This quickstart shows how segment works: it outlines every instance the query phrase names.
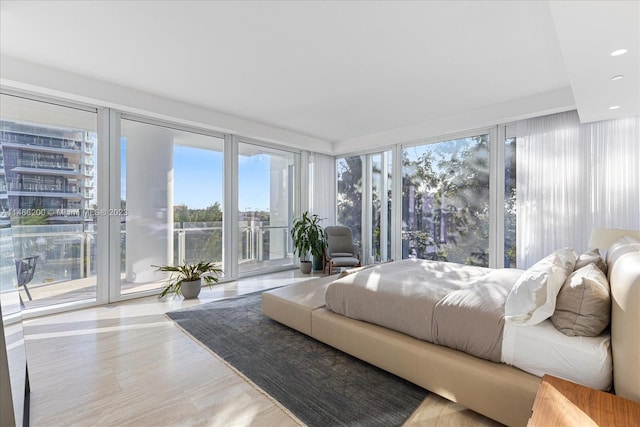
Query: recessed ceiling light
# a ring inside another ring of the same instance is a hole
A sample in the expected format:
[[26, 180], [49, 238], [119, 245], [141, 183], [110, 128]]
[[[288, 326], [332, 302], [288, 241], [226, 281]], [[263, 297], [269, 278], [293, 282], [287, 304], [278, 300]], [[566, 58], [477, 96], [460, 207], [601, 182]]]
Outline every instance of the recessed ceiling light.
[[609, 107], [610, 110], [615, 110], [620, 108], [620, 106], [618, 105], [613, 106]]
[[616, 75], [612, 77], [611, 76], [611, 80], [616, 81], [616, 80], [620, 80], [624, 78], [624, 75]]
[[627, 51], [627, 49], [618, 49], [620, 50], [616, 50], [612, 52], [611, 51], [611, 56], [617, 56], [625, 54]]

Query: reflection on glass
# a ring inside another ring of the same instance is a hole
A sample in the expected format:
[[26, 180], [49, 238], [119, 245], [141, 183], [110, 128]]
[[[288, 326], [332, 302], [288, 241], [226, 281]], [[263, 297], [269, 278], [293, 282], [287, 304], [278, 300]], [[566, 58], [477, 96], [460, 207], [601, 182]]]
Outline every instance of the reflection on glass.
[[391, 211], [392, 179], [392, 160], [391, 151], [377, 154], [368, 154], [371, 158], [372, 192], [371, 198], [372, 202], [372, 249], [370, 255], [374, 262], [383, 262], [388, 261], [391, 257]]
[[[0, 181], [4, 185], [0, 185], [0, 311], [2, 319], [0, 354], [0, 370], [8, 369], [7, 373], [1, 372], [0, 377], [9, 378], [9, 382], [3, 381], [0, 385], [0, 397], [3, 409], [13, 405], [13, 413], [2, 414], [3, 422], [7, 420], [8, 424], [23, 425], [23, 417], [25, 413], [25, 391], [28, 387], [26, 373], [26, 358], [22, 325], [20, 297], [17, 287], [16, 272], [16, 262], [14, 258], [12, 232], [9, 220], [6, 186], [4, 184], [5, 178], [4, 167], [0, 167]], [[0, 164], [3, 159], [1, 145], [0, 147]]]
[[363, 180], [363, 158], [361, 155], [338, 159], [336, 164], [337, 180], [337, 223], [351, 228], [353, 236], [354, 242], [362, 249], [362, 202]]
[[238, 270], [240, 275], [292, 265], [293, 260], [289, 228], [293, 214], [295, 182], [295, 168], [298, 162], [298, 155], [290, 152], [240, 142], [239, 147], [238, 200], [239, 208], [239, 239]]
[[504, 245], [504, 267], [511, 268], [517, 268], [516, 259], [516, 222], [517, 218], [516, 211], [516, 138], [506, 138], [505, 143], [505, 154], [504, 158], [505, 162], [504, 168], [505, 172], [505, 191], [504, 198], [505, 202], [504, 233], [505, 238]]
[[210, 261], [222, 264], [223, 251], [222, 247], [223, 155], [224, 139], [125, 119], [122, 123], [121, 158], [121, 183], [119, 212], [121, 227], [121, 295], [161, 288], [166, 276], [156, 271], [153, 265], [177, 264], [186, 261]]
[[35, 268], [25, 284], [19, 287], [26, 309], [96, 298], [96, 239], [97, 235], [95, 211], [97, 204], [96, 191], [97, 113], [2, 94], [0, 98], [0, 142], [2, 146], [7, 198], [2, 207], [1, 223], [11, 216], [15, 256], [19, 259], [35, 260]]
[[472, 265], [488, 266], [489, 228], [489, 135], [481, 135], [473, 137], [403, 148], [403, 228], [402, 232], [403, 258], [413, 257], [454, 262]]

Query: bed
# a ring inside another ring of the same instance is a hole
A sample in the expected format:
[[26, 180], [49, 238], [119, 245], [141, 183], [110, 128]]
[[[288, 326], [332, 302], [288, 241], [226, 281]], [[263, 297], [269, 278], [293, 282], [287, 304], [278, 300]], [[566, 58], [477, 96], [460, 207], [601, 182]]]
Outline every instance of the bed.
[[[546, 289], [551, 305], [522, 315], [519, 305], [508, 301], [516, 285], [529, 270], [465, 268], [447, 263], [427, 263], [410, 260], [358, 270], [337, 280], [333, 277], [263, 293], [263, 311], [267, 316], [472, 409], [507, 425], [526, 425], [542, 374], [547, 373], [600, 389], [615, 388], [616, 394], [640, 402], [640, 265], [640, 242], [630, 237], [622, 237], [608, 247], [606, 260], [611, 302], [606, 322], [611, 325], [595, 336], [568, 336], [558, 330], [547, 315], [556, 311], [556, 299], [561, 289]], [[485, 283], [491, 283], [490, 293], [498, 295], [498, 303], [481, 308], [479, 317], [465, 322], [451, 322], [446, 319], [465, 318], [455, 305], [472, 306], [477, 303], [478, 291], [469, 295], [459, 290], [475, 287], [486, 293]], [[426, 303], [426, 310], [421, 288], [417, 285], [420, 276], [413, 267], [430, 270], [435, 282], [439, 282], [437, 303]], [[378, 300], [372, 293], [373, 288], [382, 293], [395, 287], [408, 289], [409, 300], [394, 296]], [[345, 301], [343, 294], [359, 287], [365, 292]], [[448, 335], [447, 329], [462, 329], [462, 338]], [[474, 340], [484, 324], [491, 325], [480, 340]], [[556, 264], [565, 265], [566, 259], [558, 255], [551, 258]], [[463, 329], [449, 324], [464, 324]]]

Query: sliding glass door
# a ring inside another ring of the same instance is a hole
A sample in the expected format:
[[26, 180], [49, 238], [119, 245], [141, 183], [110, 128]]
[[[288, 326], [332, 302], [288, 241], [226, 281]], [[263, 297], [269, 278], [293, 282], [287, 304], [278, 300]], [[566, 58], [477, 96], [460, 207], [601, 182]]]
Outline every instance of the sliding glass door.
[[363, 200], [364, 170], [365, 156], [357, 156], [338, 158], [336, 162], [337, 182], [337, 224], [346, 226], [350, 228], [352, 232], [354, 242], [362, 249]]
[[176, 129], [156, 124], [147, 123], [124, 118], [121, 122], [120, 167], [120, 205], [111, 209], [119, 217], [120, 239], [120, 293], [124, 295], [158, 289], [166, 277], [156, 271], [154, 266], [204, 260], [223, 264], [223, 221], [222, 212], [223, 190], [223, 154], [224, 138]]
[[293, 259], [291, 241], [289, 232], [295, 206], [296, 172], [300, 154], [240, 141], [238, 148], [238, 270], [239, 276], [293, 266]]
[[369, 155], [370, 163], [368, 170], [371, 177], [371, 185], [367, 187], [371, 189], [371, 215], [366, 228], [371, 229], [368, 260], [375, 262], [384, 262], [391, 259], [391, 245], [392, 241], [391, 237], [392, 201], [392, 156], [391, 151]]
[[7, 182], [0, 190], [2, 213], [0, 221], [11, 221], [16, 262], [20, 269], [29, 272], [20, 278], [20, 295], [27, 309], [43, 308], [59, 304], [74, 304], [84, 301], [96, 301], [97, 289], [98, 257], [104, 256], [97, 244], [102, 235], [99, 225], [103, 223], [98, 214], [102, 205], [97, 196], [99, 142], [97, 136], [98, 117], [96, 109], [54, 104], [38, 100], [4, 94], [0, 96], [0, 141], [3, 151], [2, 173]]
[[365, 264], [388, 261], [392, 258], [391, 249], [392, 243], [391, 234], [392, 170], [392, 151], [383, 152], [340, 158], [336, 160], [337, 182], [337, 223], [351, 228], [354, 237], [354, 241], [360, 248], [361, 261]]

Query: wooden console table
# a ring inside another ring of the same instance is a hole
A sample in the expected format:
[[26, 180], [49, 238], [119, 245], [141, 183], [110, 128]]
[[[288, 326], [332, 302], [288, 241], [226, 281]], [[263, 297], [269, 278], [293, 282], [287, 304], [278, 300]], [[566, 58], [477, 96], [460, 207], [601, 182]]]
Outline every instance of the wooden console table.
[[532, 414], [527, 427], [552, 426], [578, 426], [582, 427], [593, 426], [640, 426], [640, 403], [619, 397], [612, 394], [596, 390], [545, 374], [537, 391]]

